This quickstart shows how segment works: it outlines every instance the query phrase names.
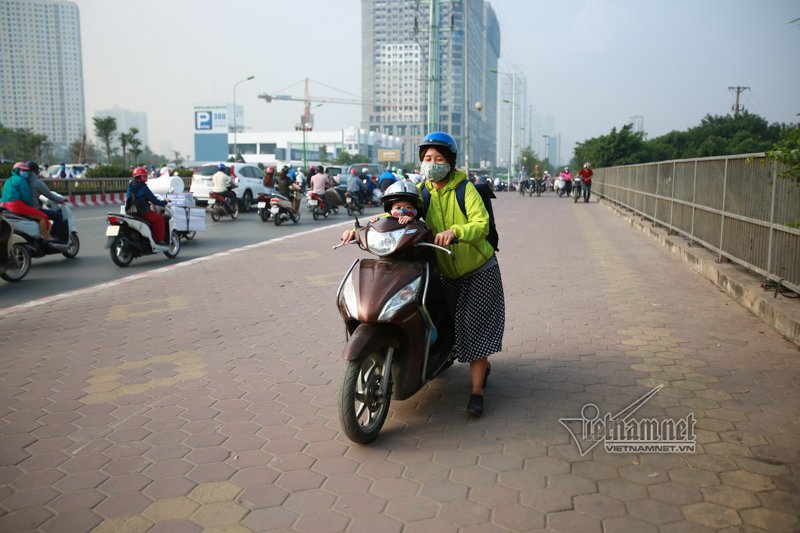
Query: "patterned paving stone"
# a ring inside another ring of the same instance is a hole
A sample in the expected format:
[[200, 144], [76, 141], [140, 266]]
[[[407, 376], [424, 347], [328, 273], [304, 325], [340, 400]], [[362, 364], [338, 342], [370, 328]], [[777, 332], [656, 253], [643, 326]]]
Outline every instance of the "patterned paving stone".
[[[147, 311], [130, 305], [126, 290], [99, 290], [0, 316], [0, 340], [4, 347], [0, 371], [0, 531], [170, 531], [384, 531], [388, 532], [587, 531], [619, 532], [796, 531], [800, 525], [800, 386], [797, 350], [602, 204], [573, 205], [548, 195], [535, 199], [499, 194], [497, 213], [505, 244], [500, 258], [506, 290], [507, 318], [504, 350], [494, 356], [485, 417], [471, 421], [462, 416], [470, 378], [464, 365], [456, 365], [409, 400], [393, 403], [381, 438], [366, 446], [351, 444], [339, 429], [337, 403], [343, 335], [336, 307], [318, 296], [335, 290], [341, 274], [359, 254], [355, 249], [328, 250], [341, 228], [327, 228], [153, 274], [142, 287], [146, 301], [156, 303]], [[657, 385], [665, 386], [635, 414], [660, 420], [694, 414], [698, 450], [688, 454], [620, 454], [607, 452], [602, 442], [584, 455], [558, 419], [580, 416], [583, 405], [594, 403], [602, 413], [616, 413]], [[265, 314], [263, 302], [238, 285], [211, 311], [205, 294], [171, 290], [188, 279], [207, 286], [222, 268], [263, 280], [277, 304]], [[538, 235], [535, 247], [519, 225], [558, 219], [565, 223]], [[16, 337], [4, 332], [23, 331], [36, 322], [58, 322], [57, 330]], [[310, 282], [321, 264], [332, 273], [323, 288]], [[576, 316], [590, 316], [577, 336], [570, 330]], [[243, 317], [235, 321], [214, 321], [218, 315]], [[564, 264], [593, 276], [576, 277]], [[309, 316], [320, 334], [308, 335]], [[321, 262], [299, 260], [313, 253]]]

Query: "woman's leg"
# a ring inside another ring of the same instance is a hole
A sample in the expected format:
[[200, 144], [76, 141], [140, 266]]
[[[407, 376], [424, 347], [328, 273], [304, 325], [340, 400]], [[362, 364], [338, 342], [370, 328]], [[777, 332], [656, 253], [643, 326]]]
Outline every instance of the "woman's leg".
[[38, 217], [37, 219], [42, 237], [45, 240], [53, 240], [49, 230], [49, 219], [45, 217], [45, 218]]
[[488, 365], [488, 357], [484, 357], [484, 358], [470, 362], [470, 371], [472, 386], [472, 394], [483, 395], [483, 385], [487, 367]]

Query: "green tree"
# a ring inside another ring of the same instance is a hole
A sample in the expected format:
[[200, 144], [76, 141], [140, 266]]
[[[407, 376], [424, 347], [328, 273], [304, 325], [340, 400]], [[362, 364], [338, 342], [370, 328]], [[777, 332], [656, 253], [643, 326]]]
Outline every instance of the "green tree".
[[767, 152], [767, 156], [783, 164], [786, 168], [779, 173], [782, 178], [792, 180], [796, 185], [800, 185], [800, 126], [797, 125], [786, 130], [779, 142], [777, 142], [773, 148]]
[[325, 163], [329, 161], [328, 156], [328, 150], [326, 145], [322, 144], [319, 148], [319, 154], [320, 162]]
[[120, 133], [118, 137], [122, 152], [122, 162], [123, 166], [127, 165], [127, 147], [130, 143], [132, 136], [130, 133], [126, 133], [122, 132], [124, 133]]
[[130, 150], [134, 164], [139, 164], [139, 156], [143, 151], [142, 146], [142, 142], [137, 136], [139, 132], [138, 128], [129, 128], [129, 138]]
[[348, 165], [360, 163], [369, 163], [371, 162], [369, 157], [361, 154], [352, 155], [347, 152], [343, 150], [338, 153], [336, 157], [333, 161], [334, 164], [339, 165]]
[[93, 117], [95, 136], [103, 142], [105, 148], [106, 162], [110, 164], [112, 160], [112, 147], [111, 145], [114, 134], [117, 128], [116, 119], [107, 115], [106, 117]]
[[542, 162], [538, 157], [531, 147], [525, 147], [520, 155], [520, 164], [525, 167], [526, 172], [530, 175], [532, 174], [537, 164], [543, 167]]

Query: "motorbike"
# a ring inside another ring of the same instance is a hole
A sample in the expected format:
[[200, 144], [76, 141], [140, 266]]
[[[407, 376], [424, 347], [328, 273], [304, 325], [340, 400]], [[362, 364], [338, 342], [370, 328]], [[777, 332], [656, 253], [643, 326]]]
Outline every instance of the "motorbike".
[[326, 201], [324, 196], [319, 195], [309, 191], [307, 193], [307, 207], [311, 210], [314, 220], [318, 220], [320, 217], [327, 218], [331, 212]]
[[581, 198], [582, 194], [582, 181], [579, 177], [574, 177], [572, 181], [573, 181], [571, 193], [575, 204]]
[[[209, 192], [210, 197], [208, 201], [207, 212], [208, 210], [213, 221], [217, 222], [224, 216], [230, 216], [232, 220], [236, 220], [239, 215], [239, 208], [237, 200], [233, 200], [221, 193], [215, 192]], [[226, 190], [231, 191], [236, 188], [236, 185], [229, 185]]]
[[347, 212], [348, 216], [352, 216], [356, 213], [359, 214], [363, 214], [363, 209], [364, 207], [360, 197], [346, 190], [345, 195], [345, 205]]
[[266, 222], [271, 218], [270, 203], [270, 197], [276, 192], [274, 188], [270, 187], [267, 187], [266, 191], [258, 194], [257, 201], [257, 214], [262, 222]]
[[168, 243], [164, 244], [157, 243], [153, 238], [150, 226], [145, 219], [131, 214], [119, 213], [107, 213], [107, 241], [104, 248], [109, 249], [112, 261], [119, 267], [126, 267], [136, 258], [147, 255], [162, 253], [169, 258], [175, 258], [180, 251], [181, 243], [179, 232], [175, 230], [171, 208], [168, 204], [163, 212], [165, 217], [170, 238]]
[[289, 198], [275, 191], [271, 196], [270, 201], [270, 212], [275, 225], [279, 226], [285, 221], [291, 220], [295, 223], [299, 222], [300, 217], [299, 204], [300, 202], [298, 196], [300, 191], [291, 190]]
[[0, 277], [9, 282], [14, 282], [22, 280], [30, 270], [31, 262], [31, 257], [29, 249], [25, 245], [26, 239], [22, 236], [14, 232], [13, 226], [2, 215], [4, 209], [0, 208]]
[[562, 176], [557, 176], [554, 181], [554, 189], [559, 197], [562, 197], [566, 190], [566, 179]]
[[356, 259], [347, 271], [337, 291], [337, 305], [345, 326], [347, 341], [342, 355], [346, 363], [339, 391], [339, 418], [345, 434], [353, 442], [365, 444], [376, 439], [386, 419], [391, 400], [405, 400], [454, 363], [454, 332], [451, 318], [445, 304], [439, 279], [427, 249], [434, 248], [450, 254], [449, 250], [433, 244], [433, 233], [423, 222], [415, 221], [403, 226], [393, 217], [383, 217], [357, 229], [353, 242], [378, 258]]
[[[62, 221], [58, 233], [53, 235], [56, 241], [47, 241], [42, 238], [38, 222], [33, 219], [12, 212], [7, 210], [3, 210], [3, 218], [12, 226], [15, 239], [21, 246], [13, 248], [12, 252], [15, 258], [15, 263], [21, 267], [27, 262], [29, 268], [30, 258], [37, 258], [55, 254], [60, 254], [69, 259], [76, 257], [80, 249], [80, 242], [73, 215], [69, 204], [54, 202], [43, 196], [39, 197], [44, 208], [60, 212]], [[24, 241], [19, 243], [20, 238]], [[26, 252], [29, 257], [25, 258]]]

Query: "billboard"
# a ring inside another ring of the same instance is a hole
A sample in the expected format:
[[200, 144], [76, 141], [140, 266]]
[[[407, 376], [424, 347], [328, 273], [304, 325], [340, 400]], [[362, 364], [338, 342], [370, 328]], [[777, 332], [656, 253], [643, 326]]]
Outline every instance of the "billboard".
[[223, 133], [227, 134], [229, 130], [228, 124], [229, 108], [228, 104], [198, 104], [194, 106], [194, 131], [196, 134], [217, 133]]

